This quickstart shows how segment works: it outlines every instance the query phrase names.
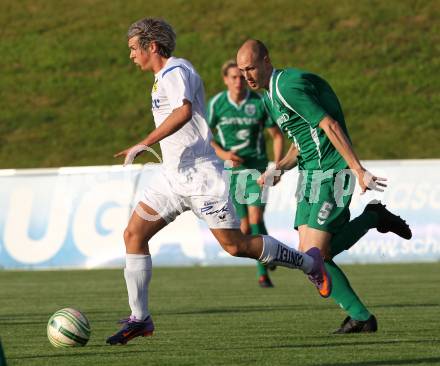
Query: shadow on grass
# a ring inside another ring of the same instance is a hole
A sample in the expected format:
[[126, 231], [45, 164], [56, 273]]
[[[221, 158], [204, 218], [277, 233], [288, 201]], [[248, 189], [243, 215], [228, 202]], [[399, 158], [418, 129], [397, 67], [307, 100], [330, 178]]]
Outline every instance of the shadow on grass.
[[[268, 312], [290, 310], [309, 312], [309, 304], [297, 304], [293, 305], [277, 305], [265, 306], [261, 305], [249, 306], [242, 306], [209, 308], [188, 310], [184, 310], [158, 311], [153, 314], [156, 316], [167, 315], [171, 316], [188, 315], [232, 314], [259, 312], [263, 311]], [[45, 313], [32, 313], [28, 314], [0, 315], [0, 325], [33, 325], [40, 324], [47, 321], [50, 317]], [[112, 309], [111, 311], [105, 310], [94, 310], [86, 312], [89, 318], [93, 315], [106, 315], [105, 319], [94, 318], [92, 323], [103, 323], [109, 321], [108, 316], [115, 313], [115, 319], [122, 314], [127, 313], [125, 309], [118, 310]], [[388, 304], [374, 305], [373, 308], [421, 308], [440, 307], [440, 304], [427, 303], [429, 304]], [[315, 311], [326, 310], [333, 310], [335, 307], [333, 303], [313, 308]], [[37, 318], [38, 320], [30, 320], [30, 318]]]
[[[167, 315], [171, 316], [176, 315], [198, 315], [242, 313], [248, 313], [265, 311], [265, 312], [289, 310], [302, 311], [309, 311], [308, 304], [303, 304], [299, 305], [293, 305], [265, 306], [261, 305], [249, 306], [243, 306], [208, 308], [188, 310], [182, 310], [160, 311], [154, 312], [155, 316]], [[49, 316], [47, 314], [36, 313], [32, 314], [20, 314], [8, 316], [0, 316], [0, 325], [25, 325], [40, 324], [48, 320]], [[115, 319], [122, 314], [128, 315], [126, 310], [115, 311], [113, 308], [111, 311], [100, 310], [94, 311], [88, 311], [86, 314], [90, 320], [94, 314], [99, 316], [94, 318], [92, 323], [109, 322], [109, 317], [114, 315]], [[329, 306], [322, 306], [314, 308], [317, 310], [324, 310], [335, 309], [334, 305]], [[36, 320], [30, 320], [30, 318], [34, 318]], [[103, 315], [102, 319], [99, 315]]]
[[[310, 312], [310, 304], [297, 304], [293, 305], [277, 305], [265, 306], [261, 305], [217, 308], [198, 309], [186, 311], [163, 311], [155, 313], [157, 315], [189, 315], [231, 313], [236, 313], [259, 312], [263, 311], [267, 312], [285, 310], [290, 310]], [[440, 307], [440, 304], [385, 304], [381, 305], [376, 305], [371, 307], [376, 308], [415, 308], [419, 307], [423, 308], [436, 307]], [[332, 304], [314, 307], [313, 311], [327, 310], [331, 310], [335, 309], [335, 305], [331, 303]]]
[[[225, 309], [232, 309], [235, 311], [242, 309], [243, 311], [255, 309], [257, 310], [266, 309], [270, 309], [274, 310], [279, 309], [303, 309], [311, 305], [308, 303], [303, 304], [285, 305], [272, 305], [266, 307], [262, 305], [249, 306], [245, 306], [225, 307]], [[397, 303], [395, 304], [380, 304], [372, 305], [372, 307], [377, 308], [387, 308], [391, 307], [402, 308], [430, 307], [440, 307], [440, 303]], [[23, 318], [38, 317], [46, 317], [48, 314], [40, 312], [36, 313], [2, 314], [0, 316], [0, 322], [4, 320], [17, 319]], [[123, 309], [119, 310], [120, 309], [102, 310], [93, 310], [87, 311], [87, 314], [105, 314], [122, 312], [126, 310], [125, 306]], [[332, 306], [325, 306], [315, 307], [318, 309], [334, 308], [333, 304], [332, 302]], [[163, 314], [172, 312], [162, 311]], [[207, 312], [213, 309], [206, 309]]]
[[[304, 304], [300, 305], [277, 305], [265, 306], [261, 305], [251, 306], [229, 306], [213, 308], [196, 309], [192, 310], [172, 311], [161, 311], [156, 313], [156, 315], [199, 315], [222, 314], [237, 314], [242, 313], [263, 312], [285, 311], [285, 310], [289, 311], [293, 310], [297, 312], [302, 311], [310, 312], [309, 304]], [[331, 306], [324, 306], [316, 307], [315, 310], [328, 310], [333, 309], [336, 307], [332, 304]]]

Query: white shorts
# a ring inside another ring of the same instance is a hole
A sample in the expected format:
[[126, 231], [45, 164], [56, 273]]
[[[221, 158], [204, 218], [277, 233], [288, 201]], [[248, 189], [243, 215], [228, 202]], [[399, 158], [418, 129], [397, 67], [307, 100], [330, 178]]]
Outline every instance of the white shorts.
[[155, 174], [148, 183], [142, 194], [140, 201], [155, 210], [167, 223], [171, 222], [180, 214], [191, 209], [197, 217], [204, 220], [211, 229], [224, 228], [233, 229], [240, 228], [240, 221], [236, 213], [232, 202], [229, 196], [229, 185], [226, 178], [223, 175], [223, 168], [210, 162], [206, 162], [185, 170], [184, 173], [179, 173], [162, 168], [159, 173]]

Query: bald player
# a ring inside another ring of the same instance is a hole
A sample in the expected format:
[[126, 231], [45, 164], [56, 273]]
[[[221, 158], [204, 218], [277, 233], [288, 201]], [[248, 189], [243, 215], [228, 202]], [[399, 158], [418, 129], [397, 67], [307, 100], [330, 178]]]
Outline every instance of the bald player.
[[325, 266], [332, 278], [332, 287], [330, 295], [348, 315], [340, 327], [334, 332], [338, 334], [348, 333], [377, 332], [377, 320], [364, 305], [351, 287], [345, 275], [333, 260], [334, 256], [354, 245], [369, 229], [376, 228], [380, 233], [392, 232], [406, 239], [410, 239], [412, 235], [411, 230], [404, 220], [388, 211], [379, 201], [371, 201], [360, 216], [351, 221], [349, 207], [356, 178], [363, 194], [367, 190], [384, 191], [386, 179], [374, 176], [363, 167], [352, 146], [339, 100], [329, 84], [316, 74], [293, 68], [275, 69], [272, 65], [267, 48], [260, 40], [248, 40], [240, 48], [237, 55], [237, 64], [251, 89], [265, 89], [263, 98], [265, 106], [282, 131], [293, 143], [287, 155], [271, 170], [266, 171], [260, 179], [261, 184], [276, 172], [281, 173], [297, 165], [300, 175], [296, 197], [297, 205], [294, 226], [299, 233], [299, 250], [304, 251], [311, 247], [319, 247], [325, 260]]

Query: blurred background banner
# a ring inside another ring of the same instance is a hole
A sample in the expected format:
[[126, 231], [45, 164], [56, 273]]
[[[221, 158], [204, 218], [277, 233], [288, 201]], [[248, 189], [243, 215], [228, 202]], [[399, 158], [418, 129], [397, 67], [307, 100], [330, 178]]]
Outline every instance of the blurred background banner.
[[[122, 266], [124, 262], [123, 230], [145, 182], [157, 172], [157, 164], [127, 166], [112, 166], [21, 170], [0, 170], [0, 267], [11, 269], [54, 268], [89, 268]], [[371, 199], [381, 199], [389, 209], [405, 218], [413, 230], [413, 237], [409, 242], [391, 234], [380, 234], [373, 229], [349, 251], [338, 255], [337, 262], [349, 263], [440, 261], [440, 160], [391, 160], [386, 161], [365, 161], [365, 166], [376, 175], [388, 178], [389, 188], [382, 194], [371, 192], [361, 195], [355, 190], [351, 207], [352, 217], [357, 216]], [[249, 264], [251, 260], [233, 258], [221, 249], [204, 223], [196, 218], [192, 212], [185, 212], [150, 241], [151, 252], [155, 265], [171, 266], [176, 265], [206, 265]], [[298, 246], [298, 237], [293, 227], [297, 170], [284, 174], [281, 184], [269, 189], [265, 217], [269, 233], [279, 239], [293, 246]]]

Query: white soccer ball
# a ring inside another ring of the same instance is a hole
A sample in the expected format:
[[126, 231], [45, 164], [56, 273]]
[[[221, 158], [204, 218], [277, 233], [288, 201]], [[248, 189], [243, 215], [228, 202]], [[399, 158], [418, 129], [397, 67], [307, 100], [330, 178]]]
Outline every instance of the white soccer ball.
[[48, 322], [47, 329], [47, 335], [50, 342], [54, 347], [72, 347], [85, 346], [89, 340], [91, 331], [89, 322], [85, 315], [76, 309], [70, 308], [66, 308], [59, 310], [52, 315]]

